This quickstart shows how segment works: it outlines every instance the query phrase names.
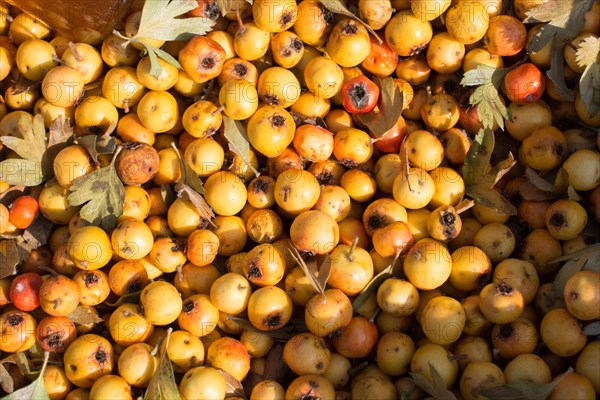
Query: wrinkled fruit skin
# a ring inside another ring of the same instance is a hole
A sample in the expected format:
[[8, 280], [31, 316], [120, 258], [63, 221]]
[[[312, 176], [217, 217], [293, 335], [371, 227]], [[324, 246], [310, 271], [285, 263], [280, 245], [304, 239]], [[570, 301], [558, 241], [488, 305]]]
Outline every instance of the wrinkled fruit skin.
[[159, 162], [160, 161], [158, 153], [153, 147], [145, 143], [133, 142], [127, 142], [118, 155], [115, 163], [115, 167], [120, 178], [125, 185], [141, 185], [149, 181], [154, 178], [158, 172]]

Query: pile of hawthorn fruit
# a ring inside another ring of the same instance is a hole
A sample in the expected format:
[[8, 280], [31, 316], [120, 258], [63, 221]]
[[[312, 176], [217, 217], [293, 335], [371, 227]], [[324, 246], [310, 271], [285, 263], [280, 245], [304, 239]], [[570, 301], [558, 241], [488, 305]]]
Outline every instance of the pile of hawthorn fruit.
[[[600, 91], [598, 72], [590, 88], [578, 87], [586, 69], [578, 50], [586, 51], [588, 64], [597, 63], [600, 22], [600, 1], [572, 0], [573, 9], [588, 4], [578, 18], [543, 17], [561, 2], [546, 0], [199, 0], [181, 17], [209, 20], [207, 32], [176, 41], [139, 37], [146, 1], [136, 0], [113, 34], [92, 43], [75, 43], [18, 9], [0, 1], [0, 388], [8, 398], [91, 399], [317, 399], [596, 399], [600, 394], [600, 276], [598, 253], [600, 210], [600, 116], [589, 103], [589, 90]], [[549, 43], [537, 52], [527, 50], [553, 22], [573, 36], [561, 48]], [[482, 71], [479, 83], [460, 84], [467, 71]], [[574, 95], [570, 99], [550, 71], [557, 69]], [[34, 382], [40, 392], [16, 392]], [[481, 87], [490, 89], [478, 100], [473, 95]], [[500, 80], [486, 76], [484, 71], [502, 73]], [[533, 9], [542, 21], [530, 24]], [[169, 1], [152, 1], [157, 8]]]

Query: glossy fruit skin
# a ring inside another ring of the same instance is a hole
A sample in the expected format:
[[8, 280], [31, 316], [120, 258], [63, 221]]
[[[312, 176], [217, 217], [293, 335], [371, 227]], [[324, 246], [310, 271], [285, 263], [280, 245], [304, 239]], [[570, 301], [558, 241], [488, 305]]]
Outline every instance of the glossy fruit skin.
[[[185, 373], [189, 370], [203, 364], [205, 360], [205, 347], [202, 341], [196, 336], [184, 330], [176, 330], [172, 332], [166, 351], [173, 364], [173, 368], [176, 373]], [[164, 349], [166, 343], [163, 341], [161, 344], [161, 349]]]
[[331, 382], [323, 376], [310, 374], [297, 377], [288, 386], [285, 393], [285, 399], [294, 400], [300, 400], [308, 398], [331, 399], [335, 398], [335, 390]]
[[212, 304], [208, 295], [204, 294], [195, 294], [183, 300], [182, 311], [178, 317], [178, 325], [195, 336], [202, 337], [208, 335], [216, 328], [219, 317], [219, 312], [216, 307]]
[[179, 53], [179, 60], [186, 73], [197, 83], [203, 83], [217, 76], [221, 73], [222, 67], [225, 60], [225, 51], [221, 45], [216, 41], [205, 36], [194, 36]]
[[32, 347], [36, 342], [35, 332], [37, 325], [35, 318], [28, 313], [20, 311], [8, 311], [0, 315], [0, 350], [4, 352], [12, 353], [21, 351], [25, 351]]
[[295, 335], [285, 344], [283, 352], [283, 359], [288, 366], [296, 373], [300, 375], [312, 374], [321, 375], [328, 369], [331, 359], [331, 353], [324, 339], [311, 333], [308, 332]]
[[479, 390], [502, 385], [506, 382], [502, 369], [492, 362], [488, 361], [475, 361], [467, 365], [460, 379], [460, 392], [465, 400], [479, 400], [483, 398], [479, 393]]
[[374, 349], [377, 344], [379, 335], [375, 324], [363, 317], [359, 316], [353, 318], [347, 326], [343, 328], [339, 337], [334, 340], [334, 346], [337, 352], [343, 356], [349, 358], [359, 358], [366, 357]]
[[518, 104], [529, 103], [533, 103], [539, 100], [545, 91], [546, 83], [546, 78], [537, 66], [531, 63], [524, 63], [507, 73], [504, 79], [503, 86], [504, 92], [510, 101]]
[[140, 304], [143, 308], [145, 318], [152, 324], [161, 326], [170, 324], [176, 320], [180, 313], [182, 308], [183, 302], [179, 293], [173, 285], [164, 281], [154, 281], [143, 289], [140, 298]]
[[9, 208], [9, 222], [19, 229], [25, 229], [30, 226], [37, 215], [39, 208], [37, 200], [31, 196], [21, 196], [13, 202]]
[[420, 240], [413, 245], [408, 252], [404, 264], [404, 271], [409, 281], [417, 288], [423, 290], [432, 290], [437, 288], [443, 284], [451, 274], [452, 266], [452, 258], [446, 247], [442, 243], [430, 238], [426, 238]]
[[288, 322], [292, 315], [293, 304], [288, 294], [283, 290], [276, 286], [268, 286], [260, 288], [253, 292], [248, 301], [248, 317], [253, 326], [260, 330], [267, 330], [280, 328]]
[[183, 399], [203, 398], [218, 399], [225, 398], [225, 395], [227, 386], [225, 378], [215, 368], [204, 366], [200, 366], [188, 370], [183, 377], [179, 386], [179, 392]]
[[426, 336], [431, 342], [442, 345], [447, 345], [456, 342], [461, 335], [465, 325], [466, 319], [466, 314], [461, 304], [456, 300], [447, 296], [438, 296], [429, 301], [423, 310], [420, 319], [421, 325]]
[[285, 110], [283, 106], [275, 105], [261, 107], [261, 108], [251, 116], [248, 122], [247, 130], [249, 141], [256, 150], [267, 157], [271, 158], [280, 155], [291, 143], [294, 138], [296, 129], [296, 125], [291, 115]]
[[420, 19], [414, 15], [411, 11], [405, 10], [398, 13], [387, 23], [385, 30], [385, 38], [390, 47], [401, 57], [408, 57], [418, 54], [431, 41], [433, 34], [431, 23]]
[[578, 272], [569, 278], [564, 288], [564, 295], [566, 306], [569, 312], [579, 320], [588, 321], [599, 318], [600, 302], [600, 297], [598, 294], [598, 288], [600, 285], [600, 274], [593, 271], [584, 270]]
[[367, 113], [373, 110], [377, 104], [379, 97], [379, 87], [372, 81], [365, 76], [361, 75], [346, 82], [342, 88], [343, 100], [343, 107], [347, 112], [355, 114]]
[[112, 346], [108, 340], [101, 336], [94, 334], [85, 334], [77, 338], [66, 350], [63, 357], [67, 378], [74, 384], [83, 388], [91, 388], [94, 382], [100, 377], [111, 373], [114, 363], [114, 351]]
[[40, 305], [43, 310], [48, 314], [54, 316], [66, 316], [75, 310], [79, 304], [79, 300], [81, 293], [78, 285], [71, 279], [63, 275], [57, 274], [49, 277], [43, 282], [39, 289]]
[[319, 337], [325, 337], [343, 328], [349, 324], [352, 318], [352, 309], [350, 301], [347, 295], [339, 289], [328, 289], [321, 295], [316, 295], [311, 298], [306, 305], [304, 314], [306, 324], [310, 332]]
[[10, 298], [14, 306], [23, 311], [32, 311], [40, 305], [39, 294], [39, 289], [43, 282], [42, 278], [39, 274], [32, 272], [17, 275], [13, 280], [10, 287]]
[[41, 319], [36, 329], [36, 339], [42, 348], [46, 351], [59, 353], [63, 353], [66, 349], [77, 337], [77, 332], [73, 321], [67, 317], [62, 317], [51, 316]]
[[345, 18], [336, 24], [333, 29], [326, 44], [326, 50], [331, 59], [339, 65], [343, 67], [353, 67], [359, 65], [368, 55], [370, 51], [370, 42], [368, 32], [364, 26], [353, 19]]
[[447, 388], [451, 387], [454, 383], [456, 381], [459, 370], [458, 365], [456, 360], [451, 359], [451, 353], [440, 345], [430, 343], [419, 346], [416, 350], [411, 360], [410, 367], [410, 371], [414, 373], [420, 373], [430, 382], [434, 382], [430, 372], [429, 363], [434, 364], [437, 370], [440, 374]]
[[483, 39], [487, 49], [492, 54], [505, 57], [518, 54], [525, 46], [527, 39], [527, 32], [526, 28], [522, 22], [514, 17], [507, 15], [500, 15], [490, 18], [488, 30]]

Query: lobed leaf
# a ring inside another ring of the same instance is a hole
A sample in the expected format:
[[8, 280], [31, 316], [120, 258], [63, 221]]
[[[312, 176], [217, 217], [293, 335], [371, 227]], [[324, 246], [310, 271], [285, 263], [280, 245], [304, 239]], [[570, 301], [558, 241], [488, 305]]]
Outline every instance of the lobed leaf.
[[44, 361], [41, 368], [39, 372], [38, 378], [36, 379], [30, 384], [20, 389], [13, 392], [2, 398], [2, 400], [50, 400], [49, 395], [45, 387], [43, 375], [47, 365], [49, 357], [49, 353], [45, 351], [44, 356]]
[[580, 43], [576, 52], [576, 63], [581, 67], [586, 67], [595, 62], [596, 62], [600, 53], [600, 38], [590, 36], [586, 38]]
[[356, 115], [357, 119], [363, 124], [367, 126], [372, 133], [378, 138], [382, 137], [397, 124], [398, 120], [401, 116], [403, 108], [403, 95], [402, 91], [392, 78], [388, 77], [382, 80], [376, 79], [374, 80], [380, 89], [380, 97], [378, 103], [378, 107], [368, 113], [360, 114]]
[[153, 0], [151, 1], [146, 1], [143, 8], [139, 28], [135, 38], [148, 38], [165, 41], [178, 40], [184, 40], [196, 35], [204, 35], [210, 31], [216, 22], [208, 18], [199, 17], [183, 18], [177, 18], [196, 8], [199, 4], [194, 0]]
[[366, 23], [359, 18], [349, 10], [346, 7], [342, 0], [320, 0], [321, 4], [327, 9], [333, 13], [343, 15], [350, 18], [354, 19], [362, 24], [367, 30], [370, 33], [378, 40], [379, 44], [383, 44], [383, 42], [375, 30], [374, 30]]
[[164, 347], [162, 347], [157, 368], [145, 392], [144, 397], [145, 400], [163, 399], [176, 400], [181, 400], [179, 393], [171, 361], [166, 350], [168, 345], [172, 328], [168, 329], [166, 338], [164, 339], [166, 342]]
[[41, 163], [37, 161], [33, 161], [25, 159], [9, 159], [0, 162], [0, 180], [12, 185], [23, 185], [29, 187], [40, 185], [44, 180], [44, 176]]
[[80, 211], [80, 215], [82, 219], [94, 225], [101, 225], [106, 231], [110, 231], [116, 225], [117, 219], [123, 214], [123, 205], [125, 194], [125, 190], [123, 184], [119, 178], [113, 164], [106, 167], [101, 168], [87, 175], [78, 178], [74, 180], [72, 185], [69, 189], [71, 193], [68, 195], [68, 200], [71, 205], [83, 205]]
[[570, 367], [569, 370], [558, 379], [548, 384], [526, 383], [515, 383], [507, 384], [485, 389], [480, 392], [480, 395], [495, 400], [545, 400], [562, 380], [565, 376], [574, 370]]
[[581, 76], [579, 85], [581, 98], [589, 116], [597, 115], [600, 111], [600, 61], [596, 61], [596, 62], [589, 64], [584, 71]]

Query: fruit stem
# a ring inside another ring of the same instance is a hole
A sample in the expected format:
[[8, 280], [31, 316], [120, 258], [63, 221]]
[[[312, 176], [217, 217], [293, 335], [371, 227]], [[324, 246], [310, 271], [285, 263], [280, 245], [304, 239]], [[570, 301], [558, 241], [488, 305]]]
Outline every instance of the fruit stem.
[[79, 52], [78, 51], [74, 43], [70, 41], [69, 43], [68, 41], [68, 47], [70, 48], [73, 53], [75, 57], [78, 62], [81, 62], [83, 58]]
[[352, 244], [347, 257], [349, 261], [353, 261], [354, 257], [354, 252], [359, 240], [359, 236], [355, 236], [353, 240]]
[[215, 110], [211, 113], [211, 117], [213, 117], [218, 114], [223, 112], [225, 110], [225, 106], [223, 105], [221, 105]]
[[433, 105], [435, 102], [435, 100], [433, 98], [431, 86], [428, 85], [426, 88], [427, 95], [428, 97], [428, 101], [429, 105]]
[[236, 19], [239, 25], [240, 31], [240, 33], [243, 33], [246, 29], [241, 17], [239, 10], [236, 10]]
[[577, 51], [578, 49], [579, 48], [575, 45], [569, 40], [565, 38], [564, 39], [565, 45], [566, 45], [572, 49], [572, 50]]

